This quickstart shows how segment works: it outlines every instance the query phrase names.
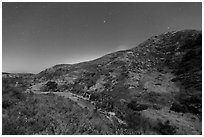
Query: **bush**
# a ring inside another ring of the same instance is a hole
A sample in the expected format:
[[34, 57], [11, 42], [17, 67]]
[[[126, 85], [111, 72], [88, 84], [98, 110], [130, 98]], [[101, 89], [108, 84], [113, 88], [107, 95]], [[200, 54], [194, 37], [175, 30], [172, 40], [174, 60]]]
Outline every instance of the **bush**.
[[48, 81], [46, 84], [46, 85], [48, 89], [49, 90], [53, 90], [57, 89], [58, 84], [56, 82], [52, 81]]
[[158, 125], [157, 129], [161, 134], [166, 135], [174, 135], [176, 132], [176, 127], [171, 125], [170, 126], [170, 122], [168, 119], [165, 123], [164, 121], [164, 124], [161, 122], [158, 123]]
[[139, 111], [146, 110], [148, 107], [148, 105], [143, 104], [139, 104], [134, 100], [132, 101], [130, 103], [129, 102], [127, 106], [129, 106], [127, 107], [135, 111]]
[[[31, 95], [27, 94], [26, 100], [19, 102], [16, 106], [11, 108], [7, 108], [6, 114], [3, 118], [2, 125], [3, 125], [2, 130], [4, 135], [9, 135], [42, 134], [79, 134], [79, 130], [81, 134], [114, 134], [110, 128], [110, 124], [109, 120], [105, 119], [97, 112], [93, 113], [81, 108], [77, 104], [73, 102], [68, 99], [54, 95]], [[83, 125], [88, 128], [80, 129]], [[90, 117], [91, 114], [91, 119]]]
[[23, 88], [19, 87], [14, 87], [14, 84], [12, 84], [13, 79], [6, 80], [8, 79], [3, 79], [2, 88], [2, 105], [3, 109], [6, 109], [21, 101], [25, 100], [25, 96], [24, 93], [21, 93], [25, 90]]
[[184, 106], [178, 103], [174, 102], [171, 107], [170, 110], [177, 112], [182, 112], [183, 113], [187, 112], [187, 108]]

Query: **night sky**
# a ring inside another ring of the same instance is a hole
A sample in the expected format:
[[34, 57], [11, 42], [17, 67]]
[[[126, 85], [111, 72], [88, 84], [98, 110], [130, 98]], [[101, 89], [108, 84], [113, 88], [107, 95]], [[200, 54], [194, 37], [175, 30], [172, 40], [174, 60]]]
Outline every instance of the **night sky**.
[[136, 46], [151, 36], [173, 30], [192, 29], [202, 30], [202, 3], [118, 3], [65, 3], [13, 3], [2, 3], [2, 30], [2, 62], [3, 60], [2, 71], [9, 72], [27, 72], [38, 73], [46, 68], [48, 68], [57, 64], [71, 64], [94, 59], [111, 52], [130, 48]]

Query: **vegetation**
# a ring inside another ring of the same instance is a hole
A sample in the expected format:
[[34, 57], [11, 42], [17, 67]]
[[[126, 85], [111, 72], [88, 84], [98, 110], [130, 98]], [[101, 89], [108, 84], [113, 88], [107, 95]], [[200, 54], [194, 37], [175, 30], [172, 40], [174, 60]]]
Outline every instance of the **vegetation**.
[[[138, 46], [129, 50], [112, 53], [95, 60], [71, 65], [61, 64], [45, 70], [35, 76], [30, 81], [29, 76], [25, 77], [17, 77], [9, 78], [5, 72], [4, 74], [2, 86], [3, 130], [3, 134], [135, 134], [200, 134], [199, 125], [201, 127], [202, 111], [202, 33], [198, 31], [188, 30], [187, 31], [169, 32], [149, 39]], [[39, 88], [42, 91], [70, 91], [75, 94], [83, 96], [86, 93], [91, 95], [89, 100], [76, 99], [76, 101], [83, 101], [85, 108], [81, 108], [79, 105], [68, 99], [57, 96], [53, 93], [45, 95], [40, 95], [22, 92], [35, 83], [37, 87], [44, 84], [40, 82], [47, 83]], [[92, 111], [86, 107], [87, 104], [91, 104], [96, 108]], [[59, 86], [55, 81], [60, 81]]]
[[131, 109], [135, 111], [139, 111], [146, 110], [148, 107], [148, 105], [143, 104], [139, 104], [134, 100], [130, 102], [130, 104], [129, 102], [127, 106]]
[[171, 126], [170, 123], [170, 122], [168, 119], [166, 122], [162, 123], [161, 121], [159, 122], [157, 127], [156, 128], [159, 132], [160, 134], [167, 135], [174, 135], [176, 132], [176, 127], [175, 126]]
[[48, 81], [46, 84], [47, 88], [47, 90], [50, 90], [55, 91], [57, 88], [58, 84], [56, 82], [52, 81]]
[[[97, 115], [94, 113], [90, 112], [86, 109], [82, 109], [75, 103], [67, 99], [50, 94], [48, 95], [43, 95], [25, 94], [18, 90], [14, 88], [10, 89], [9, 87], [9, 92], [7, 96], [4, 93], [3, 108], [3, 128], [2, 130], [4, 135], [18, 135], [23, 134], [21, 135], [30, 134], [114, 134], [114, 130], [111, 130], [111, 123], [105, 119], [102, 115]], [[8, 92], [8, 88], [2, 93]]]

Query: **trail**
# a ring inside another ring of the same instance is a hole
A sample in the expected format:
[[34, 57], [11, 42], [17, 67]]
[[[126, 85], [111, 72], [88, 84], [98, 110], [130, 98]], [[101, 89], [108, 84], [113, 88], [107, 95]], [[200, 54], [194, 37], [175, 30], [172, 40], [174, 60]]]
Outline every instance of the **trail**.
[[43, 92], [39, 89], [44, 85], [44, 83], [40, 83], [35, 85], [34, 85], [30, 87], [30, 88], [25, 91], [26, 92], [33, 92], [35, 94], [49, 94], [51, 93], [55, 95], [61, 96], [65, 98], [68, 98], [73, 101], [77, 103], [80, 107], [85, 108], [86, 108], [90, 111], [92, 111], [95, 107], [94, 105], [90, 103], [90, 102], [81, 96], [74, 94], [68, 91], [60, 92]]
[[[69, 92], [71, 91], [57, 92], [43, 92], [39, 89], [44, 85], [44, 83], [41, 83], [34, 85], [27, 89], [25, 92], [33, 92], [35, 94], [43, 94], [41, 95], [51, 94], [49, 93], [56, 95], [64, 97], [64, 98], [68, 98], [73, 101], [76, 102], [79, 106], [83, 108], [87, 108], [89, 111], [93, 111], [95, 109], [95, 105], [94, 105], [89, 101], [85, 98], [76, 94]], [[101, 114], [105, 115], [112, 123], [114, 118], [115, 119], [120, 123], [118, 124], [121, 124], [127, 125], [127, 123], [123, 121], [117, 117], [116, 117], [114, 112], [107, 112], [100, 109], [98, 109], [98, 112], [103, 113]]]

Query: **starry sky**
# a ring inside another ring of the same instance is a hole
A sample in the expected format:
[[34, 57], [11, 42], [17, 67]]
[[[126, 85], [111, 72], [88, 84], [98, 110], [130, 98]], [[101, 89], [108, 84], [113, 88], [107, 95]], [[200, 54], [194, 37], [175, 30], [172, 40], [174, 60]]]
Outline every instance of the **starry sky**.
[[122, 2], [106, 3], [76, 2], [78, 3], [69, 2], [63, 3], [51, 2], [39, 3], [4, 2], [2, 5], [2, 71], [7, 72], [25, 72], [38, 73], [46, 68], [48, 68], [57, 64], [71, 64], [95, 59], [108, 53], [131, 48], [136, 46], [150, 37], [159, 34], [174, 30], [191, 29], [202, 30], [202, 3], [139, 3], [135, 2], [131, 3]]

